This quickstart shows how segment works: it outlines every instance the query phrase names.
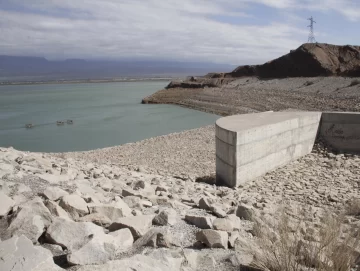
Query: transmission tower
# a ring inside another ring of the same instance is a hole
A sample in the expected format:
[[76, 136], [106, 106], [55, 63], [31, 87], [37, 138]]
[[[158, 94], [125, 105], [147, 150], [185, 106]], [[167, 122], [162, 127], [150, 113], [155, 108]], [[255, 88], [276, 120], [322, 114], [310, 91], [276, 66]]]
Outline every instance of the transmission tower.
[[316, 43], [314, 32], [314, 23], [315, 23], [317, 22], [313, 19], [312, 15], [311, 18], [307, 19], [310, 21], [310, 25], [308, 26], [310, 29], [310, 31], [308, 39], [308, 43]]

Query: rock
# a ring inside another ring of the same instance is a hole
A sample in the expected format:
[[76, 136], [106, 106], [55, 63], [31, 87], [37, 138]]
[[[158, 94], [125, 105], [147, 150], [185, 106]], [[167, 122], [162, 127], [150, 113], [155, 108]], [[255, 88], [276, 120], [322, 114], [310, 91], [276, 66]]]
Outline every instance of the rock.
[[91, 222], [99, 226], [107, 228], [108, 227], [109, 227], [112, 222], [108, 217], [100, 213], [93, 213], [88, 215], [87, 215], [78, 219], [77, 221], [80, 222]]
[[168, 189], [166, 187], [162, 186], [156, 186], [158, 187], [154, 190], [157, 192], [157, 191], [164, 192], [168, 192]]
[[129, 207], [130, 208], [141, 208], [141, 202], [140, 204], [141, 200], [140, 197], [134, 196], [127, 196], [122, 199]]
[[132, 246], [134, 241], [134, 239], [131, 232], [128, 228], [124, 228], [113, 232], [110, 232], [109, 235], [113, 237], [115, 239], [118, 249], [118, 251], [121, 246], [122, 250], [126, 249]]
[[0, 192], [0, 217], [5, 216], [10, 212], [12, 208], [15, 204], [15, 202], [9, 197], [4, 193], [1, 190]]
[[199, 208], [202, 209], [210, 211], [211, 209], [211, 205], [213, 202], [208, 198], [201, 198], [199, 201]]
[[180, 271], [180, 268], [182, 260], [181, 258], [177, 258], [167, 257], [166, 259], [158, 258], [142, 255], [136, 255], [126, 259], [107, 262], [106, 264], [93, 266], [84, 266], [80, 267], [77, 271], [104, 271], [121, 270], [152, 271]]
[[234, 248], [235, 247], [235, 243], [236, 241], [240, 236], [239, 232], [237, 231], [233, 232], [230, 232], [229, 235], [229, 246], [230, 248]]
[[142, 207], [149, 208], [153, 206], [152, 202], [150, 201], [144, 200], [143, 199], [140, 203]]
[[47, 207], [51, 214], [51, 215], [56, 217], [63, 218], [63, 219], [71, 221], [72, 220], [69, 216], [68, 213], [55, 202], [50, 200], [46, 200], [44, 203], [46, 207]]
[[236, 230], [240, 230], [241, 226], [241, 221], [239, 217], [234, 214], [229, 214], [231, 215], [227, 215], [226, 218], [227, 219], [232, 221], [233, 229]]
[[254, 217], [254, 211], [251, 207], [244, 204], [240, 204], [237, 208], [236, 213], [237, 216], [241, 219], [252, 221], [253, 221]]
[[54, 263], [52, 253], [48, 250], [39, 246], [33, 246], [32, 242], [27, 238], [23, 235], [19, 236], [15, 236], [7, 240], [0, 243], [0, 270], [5, 271], [58, 271], [63, 270]]
[[154, 215], [141, 215], [143, 216], [126, 217], [118, 219], [117, 221], [112, 223], [109, 228], [110, 231], [115, 231], [121, 229], [126, 228], [130, 229], [131, 232], [135, 240], [136, 240], [142, 236], [149, 230], [152, 225], [152, 221], [154, 217]]
[[69, 221], [62, 219], [58, 219], [53, 222], [47, 230], [45, 235], [46, 241], [52, 244], [56, 244], [60, 245], [63, 249], [67, 249], [71, 251], [76, 251], [82, 247], [97, 235], [104, 236], [104, 229], [92, 223], [88, 222], [77, 222]]
[[228, 247], [228, 234], [225, 232], [206, 229], [207, 230], [202, 230], [196, 233], [196, 239], [201, 242], [205, 244], [207, 247], [212, 248], [222, 248], [227, 249]]
[[151, 185], [151, 184], [146, 182], [142, 180], [140, 180], [133, 183], [133, 190], [138, 191], [140, 192], [142, 196], [150, 196], [155, 195], [155, 190]]
[[176, 224], [177, 222], [177, 214], [175, 210], [173, 209], [166, 209], [162, 211], [159, 214], [153, 218], [153, 224], [158, 225], [165, 226], [170, 225], [172, 226]]
[[49, 211], [45, 206], [40, 198], [36, 198], [21, 206], [17, 209], [11, 217], [10, 227], [6, 231], [7, 234], [11, 236], [18, 235], [16, 236], [24, 235], [34, 243], [37, 243], [38, 239], [43, 233], [47, 227], [51, 224], [52, 220], [51, 215]]
[[225, 231], [230, 232], [234, 230], [234, 226], [231, 220], [226, 218], [216, 218], [213, 222], [213, 228], [216, 230]]
[[154, 248], [161, 247], [167, 247], [167, 248], [171, 247], [171, 238], [169, 234], [158, 228], [153, 228], [148, 231], [145, 235], [140, 238], [134, 243], [134, 247], [139, 248], [137, 247], [145, 246], [149, 246]]
[[77, 250], [67, 255], [67, 260], [69, 264], [74, 265], [86, 265], [99, 264], [103, 264], [110, 260], [114, 260], [116, 252], [116, 248], [114, 243], [114, 239], [110, 236], [104, 235], [97, 235], [92, 238], [85, 244]]
[[47, 187], [41, 194], [41, 196], [43, 196], [47, 199], [54, 201], [56, 201], [62, 197], [68, 195], [69, 195], [69, 193], [57, 187]]
[[226, 215], [226, 212], [218, 205], [215, 204], [210, 206], [210, 211], [216, 216], [220, 218], [222, 218], [226, 217], [227, 213]]
[[132, 216], [131, 211], [131, 210], [125, 202], [120, 199], [117, 200], [119, 201], [108, 204], [94, 205], [89, 207], [90, 214], [91, 213], [98, 213], [103, 215], [109, 218], [110, 221], [115, 221], [119, 218], [123, 217]]
[[208, 216], [187, 215], [186, 215], [185, 217], [185, 221], [191, 224], [196, 226], [201, 229], [212, 229], [213, 227], [213, 223], [214, 217]]
[[63, 197], [62, 197], [59, 203], [59, 204], [63, 209], [67, 211], [74, 220], [78, 219], [78, 218], [86, 215], [89, 214], [88, 206], [87, 204], [80, 196], [76, 195], [68, 195]]
[[124, 197], [133, 196], [141, 198], [143, 197], [142, 194], [137, 191], [134, 190], [130, 188], [123, 188], [122, 192], [122, 196]]
[[132, 210], [132, 215], [135, 216], [140, 216], [144, 214], [139, 210]]

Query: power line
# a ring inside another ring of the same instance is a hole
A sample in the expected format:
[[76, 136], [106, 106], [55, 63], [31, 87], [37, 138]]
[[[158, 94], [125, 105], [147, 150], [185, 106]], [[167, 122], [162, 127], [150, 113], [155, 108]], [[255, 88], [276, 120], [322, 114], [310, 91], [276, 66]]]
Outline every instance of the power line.
[[308, 39], [308, 43], [316, 43], [314, 32], [314, 23], [315, 23], [317, 22], [313, 19], [312, 15], [308, 20], [310, 21], [310, 25], [308, 26], [310, 29], [310, 31]]

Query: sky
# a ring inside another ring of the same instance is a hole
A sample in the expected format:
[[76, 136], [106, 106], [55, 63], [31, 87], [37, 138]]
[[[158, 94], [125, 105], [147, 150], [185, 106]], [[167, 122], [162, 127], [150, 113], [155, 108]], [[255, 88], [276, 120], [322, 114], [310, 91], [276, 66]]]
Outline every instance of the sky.
[[315, 19], [315, 33], [317, 42], [360, 45], [360, 0], [179, 0], [0, 0], [0, 55], [42, 56], [51, 59], [66, 59], [71, 58], [120, 60], [124, 58], [211, 62], [237, 65], [252, 64], [260, 64], [283, 55], [307, 42], [309, 30], [307, 19], [312, 15]]

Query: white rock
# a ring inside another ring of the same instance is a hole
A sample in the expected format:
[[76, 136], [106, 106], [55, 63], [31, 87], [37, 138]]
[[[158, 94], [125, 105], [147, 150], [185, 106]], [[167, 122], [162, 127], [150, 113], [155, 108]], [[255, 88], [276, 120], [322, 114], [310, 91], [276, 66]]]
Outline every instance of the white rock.
[[106, 264], [94, 266], [84, 266], [80, 267], [77, 271], [105, 271], [122, 270], [150, 271], [180, 271], [180, 268], [182, 260], [181, 258], [170, 258], [170, 257], [165, 260], [159, 259], [155, 259], [155, 258], [143, 255], [136, 255], [126, 259], [107, 262]]
[[65, 191], [60, 188], [56, 187], [48, 187], [40, 194], [43, 196], [47, 199], [54, 201], [56, 201], [62, 197], [68, 195], [69, 195], [69, 193]]
[[135, 240], [141, 237], [142, 236], [151, 228], [154, 215], [141, 215], [143, 216], [126, 217], [118, 219], [118, 220], [110, 225], [109, 229], [110, 231], [114, 231], [125, 228], [131, 229], [130, 230]]
[[231, 220], [226, 218], [216, 218], [213, 222], [213, 228], [216, 230], [225, 231], [230, 232], [234, 230], [234, 226]]
[[36, 243], [45, 230], [50, 224], [52, 222], [52, 218], [50, 213], [40, 198], [36, 198], [31, 201], [26, 203], [18, 208], [14, 213], [11, 218], [11, 222], [9, 227], [6, 232], [11, 236], [18, 235], [16, 236], [24, 235], [28, 238], [34, 243]]
[[15, 204], [15, 202], [9, 197], [4, 193], [1, 190], [0, 192], [0, 217], [7, 215], [8, 213], [12, 208]]
[[230, 232], [229, 235], [229, 246], [230, 248], [234, 248], [235, 247], [235, 243], [236, 241], [240, 236], [238, 231], [234, 231], [236, 232]]
[[44, 203], [45, 205], [48, 209], [50, 211], [51, 215], [56, 217], [63, 218], [63, 219], [71, 221], [72, 220], [69, 216], [67, 212], [55, 202], [50, 200], [46, 200]]
[[170, 225], [172, 226], [176, 224], [178, 219], [177, 218], [177, 214], [175, 210], [173, 209], [166, 209], [162, 211], [153, 219], [153, 224], [158, 225], [165, 226]]
[[116, 221], [118, 219], [122, 217], [132, 216], [131, 211], [131, 210], [125, 202], [120, 199], [118, 199], [118, 201], [110, 204], [106, 204], [96, 205], [89, 206], [90, 213], [99, 213], [107, 217], [112, 221]]
[[254, 212], [253, 208], [244, 204], [240, 204], [237, 208], [236, 213], [237, 216], [241, 219], [252, 221], [253, 221], [254, 217]]
[[63, 209], [67, 211], [74, 220], [78, 219], [78, 218], [86, 215], [89, 214], [88, 206], [87, 204], [80, 196], [76, 195], [68, 195], [63, 197], [62, 197], [59, 203], [59, 204]]
[[12, 237], [12, 238], [2, 242], [0, 242], [0, 270], [3, 271], [58, 271], [63, 270], [54, 263], [52, 253], [48, 250], [39, 246], [33, 246], [32, 242], [23, 235], [19, 236], [21, 237], [16, 236]]
[[49, 243], [57, 244], [68, 250], [75, 251], [82, 247], [97, 235], [104, 236], [104, 232], [103, 228], [92, 223], [88, 222], [77, 222], [69, 221], [62, 219], [56, 219], [50, 226], [47, 230], [45, 235], [46, 239]]
[[131, 232], [128, 228], [124, 228], [126, 229], [122, 229], [112, 232], [111, 232], [108, 234], [114, 238], [114, 241], [117, 246], [117, 252], [120, 250], [125, 250], [132, 246], [134, 239]]
[[185, 221], [191, 224], [196, 226], [201, 229], [212, 229], [213, 227], [213, 222], [215, 218], [211, 216], [204, 216], [190, 215], [186, 215], [185, 217]]
[[100, 213], [93, 213], [88, 215], [87, 215], [78, 219], [77, 221], [80, 222], [91, 222], [99, 226], [104, 227], [106, 228], [110, 226], [112, 222], [108, 217]]
[[227, 249], [228, 247], [228, 236], [227, 232], [222, 231], [218, 231], [206, 229], [207, 230], [202, 230], [196, 233], [196, 239], [201, 242], [205, 244], [207, 247], [212, 248], [222, 248]]

